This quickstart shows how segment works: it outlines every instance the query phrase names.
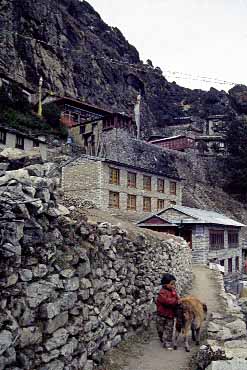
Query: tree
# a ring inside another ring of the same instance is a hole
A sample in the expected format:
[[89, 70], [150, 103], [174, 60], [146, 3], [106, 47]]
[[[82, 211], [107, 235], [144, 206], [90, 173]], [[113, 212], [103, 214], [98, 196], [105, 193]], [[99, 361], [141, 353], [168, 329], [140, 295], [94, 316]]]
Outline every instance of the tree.
[[51, 104], [45, 104], [43, 107], [43, 116], [49, 124], [52, 127], [56, 127], [56, 128], [60, 126], [60, 122], [61, 112], [57, 105], [53, 103], [49, 103]]

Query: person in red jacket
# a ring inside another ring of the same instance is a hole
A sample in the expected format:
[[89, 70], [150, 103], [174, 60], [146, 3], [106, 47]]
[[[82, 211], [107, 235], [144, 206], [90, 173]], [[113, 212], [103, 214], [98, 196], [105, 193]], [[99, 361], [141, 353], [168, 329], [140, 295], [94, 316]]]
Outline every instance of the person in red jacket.
[[174, 323], [175, 314], [177, 306], [180, 302], [179, 297], [177, 293], [175, 288], [175, 284], [176, 278], [171, 274], [167, 273], [162, 276], [161, 283], [162, 287], [159, 292], [156, 302], [157, 310], [157, 315], [156, 324], [159, 338], [164, 347], [168, 349], [172, 349], [172, 343]]

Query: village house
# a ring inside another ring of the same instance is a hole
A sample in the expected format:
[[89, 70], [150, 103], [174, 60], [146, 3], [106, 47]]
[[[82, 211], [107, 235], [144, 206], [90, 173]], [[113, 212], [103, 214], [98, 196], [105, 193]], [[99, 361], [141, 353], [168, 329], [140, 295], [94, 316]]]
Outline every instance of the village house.
[[19, 130], [3, 126], [0, 126], [0, 149], [9, 148], [14, 148], [21, 149], [27, 151], [34, 149], [39, 151], [41, 156], [43, 160], [47, 160], [47, 144], [44, 137], [43, 136], [39, 136], [35, 137], [30, 135], [25, 134]]
[[84, 155], [64, 167], [62, 171], [62, 186], [65, 198], [79, 200], [91, 200], [98, 208], [131, 213], [136, 216], [136, 220], [142, 214], [150, 213], [164, 208], [171, 204], [181, 204], [182, 192], [182, 183], [174, 166], [173, 162], [165, 152], [160, 148], [130, 137], [125, 130], [120, 130], [115, 128], [109, 132], [103, 132], [101, 149], [97, 157]]
[[54, 103], [61, 109], [61, 117], [60, 122], [68, 128], [70, 136], [74, 144], [80, 146], [83, 153], [94, 156], [97, 156], [100, 150], [101, 141], [103, 133], [107, 132], [113, 129], [123, 129], [128, 131], [131, 137], [136, 137], [136, 126], [131, 117], [127, 116], [125, 113], [113, 112], [101, 108], [69, 97], [48, 96], [44, 98], [42, 104], [47, 104]]
[[139, 215], [156, 211], [162, 209], [170, 204], [181, 204], [181, 185], [178, 178], [171, 178], [166, 176], [164, 171], [159, 173], [137, 166], [107, 159], [87, 156], [86, 155], [63, 168], [62, 181], [62, 186], [65, 198], [86, 201], [91, 200], [97, 208], [104, 209], [118, 210], [124, 212], [133, 212]]
[[164, 232], [183, 237], [188, 243], [192, 250], [192, 256], [194, 263], [205, 264], [209, 262], [217, 262], [225, 268], [225, 274], [231, 274], [240, 272], [242, 267], [242, 247], [239, 236], [240, 230], [244, 225], [225, 216], [216, 212], [176, 205], [172, 205], [156, 213], [149, 216], [137, 223], [138, 227], [146, 228], [161, 232]]
[[193, 137], [183, 134], [185, 135], [178, 135], [169, 137], [165, 137], [147, 141], [151, 144], [153, 144], [161, 147], [162, 148], [171, 149], [180, 151], [184, 151], [189, 149], [193, 149], [195, 146], [195, 140]]

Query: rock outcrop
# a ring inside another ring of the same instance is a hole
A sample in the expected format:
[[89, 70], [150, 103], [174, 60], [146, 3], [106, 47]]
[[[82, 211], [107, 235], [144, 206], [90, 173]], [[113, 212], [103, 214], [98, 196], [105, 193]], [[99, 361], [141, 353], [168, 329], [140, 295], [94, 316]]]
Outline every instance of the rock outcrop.
[[53, 166], [49, 163], [29, 164], [25, 167], [18, 168], [19, 162], [15, 162], [16, 170], [8, 170], [12, 163], [3, 154], [0, 158], [6, 166], [0, 178], [0, 285], [1, 289], [0, 304], [0, 369], [13, 370], [59, 370], [89, 370], [100, 363], [105, 352], [114, 347], [138, 328], [148, 327], [153, 311], [153, 300], [159, 287], [160, 278], [163, 272], [170, 271], [177, 276], [179, 293], [191, 284], [191, 255], [187, 244], [183, 239], [167, 235], [162, 237], [158, 233], [135, 230], [134, 226], [128, 231], [115, 224], [90, 222], [85, 217], [77, 218], [70, 218], [70, 211], [59, 203], [58, 180], [46, 176]]
[[[207, 331], [208, 331], [208, 335], [207, 344], [202, 346], [197, 356], [197, 365], [200, 370], [214, 370], [223, 369], [227, 370], [236, 369], [243, 369], [247, 368], [247, 361], [245, 360], [247, 357], [247, 337], [246, 324], [244, 312], [246, 303], [246, 299], [242, 298], [242, 301], [238, 302], [237, 298], [233, 294], [227, 293], [225, 291], [223, 279], [221, 273], [214, 273], [218, 274], [217, 283], [221, 287], [219, 297], [222, 302], [223, 308], [221, 312], [213, 312], [211, 316]], [[240, 308], [242, 304], [243, 309]]]
[[21, 83], [37, 92], [39, 77], [42, 76], [44, 81], [44, 91], [51, 91], [57, 94], [73, 96], [115, 111], [124, 111], [129, 114], [133, 114], [133, 105], [138, 94], [142, 95], [141, 113], [142, 117], [142, 136], [147, 137], [153, 134], [165, 134], [167, 121], [174, 117], [187, 116], [193, 116], [199, 119], [212, 114], [235, 114], [236, 110], [232, 106], [232, 101], [227, 93], [212, 88], [209, 92], [188, 89], [167, 81], [159, 68], [154, 68], [150, 62], [146, 64], [140, 60], [138, 51], [128, 42], [117, 28], [108, 26], [100, 17], [98, 13], [86, 1], [72, 0], [21, 0], [2, 0], [0, 6], [0, 42], [1, 46], [0, 65], [0, 73]]

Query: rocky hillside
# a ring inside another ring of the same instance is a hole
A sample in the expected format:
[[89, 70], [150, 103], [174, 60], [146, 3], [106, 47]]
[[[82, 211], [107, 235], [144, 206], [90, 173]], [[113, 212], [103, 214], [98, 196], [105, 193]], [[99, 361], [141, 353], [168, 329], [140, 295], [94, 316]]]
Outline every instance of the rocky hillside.
[[0, 64], [0, 73], [10, 77], [37, 91], [39, 76], [43, 76], [45, 90], [72, 96], [76, 96], [103, 107], [110, 107], [114, 110], [132, 113], [133, 105], [137, 95], [141, 93], [143, 97], [142, 105], [143, 137], [164, 132], [166, 120], [172, 117], [191, 115], [202, 118], [210, 114], [230, 114], [234, 115], [246, 110], [246, 87], [240, 86], [229, 95], [224, 92], [212, 89], [208, 92], [187, 89], [167, 81], [159, 67], [154, 68], [150, 62], [146, 64], [141, 61], [137, 50], [127, 42], [119, 29], [107, 25], [87, 1], [70, 0], [0, 0], [0, 43], [1, 47]]

